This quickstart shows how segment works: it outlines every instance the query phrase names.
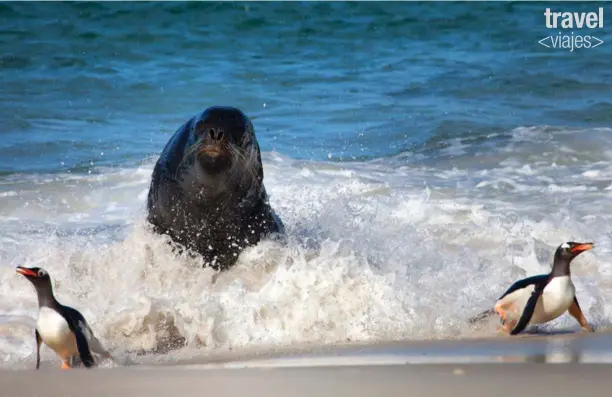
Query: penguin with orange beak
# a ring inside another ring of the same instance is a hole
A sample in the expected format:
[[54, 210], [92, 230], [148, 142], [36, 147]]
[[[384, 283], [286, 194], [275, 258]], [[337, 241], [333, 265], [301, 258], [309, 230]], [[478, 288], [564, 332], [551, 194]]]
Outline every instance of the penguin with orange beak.
[[62, 360], [62, 369], [68, 369], [72, 367], [72, 361], [75, 356], [79, 356], [83, 364], [89, 368], [94, 365], [93, 352], [110, 359], [113, 359], [95, 336], [82, 314], [76, 309], [60, 304], [54, 296], [50, 276], [45, 269], [34, 267], [30, 268], [18, 266], [16, 271], [30, 281], [34, 286], [38, 296], [39, 311], [36, 326], [35, 335], [37, 347], [36, 370], [40, 365], [40, 347], [43, 342], [57, 354]]
[[497, 300], [494, 310], [500, 317], [503, 324], [500, 330], [514, 336], [523, 331], [528, 325], [541, 324], [554, 320], [567, 311], [576, 319], [582, 328], [590, 332], [595, 332], [587, 321], [581, 309], [575, 294], [575, 288], [571, 279], [570, 264], [572, 260], [582, 253], [593, 248], [593, 243], [566, 242], [560, 245], [555, 252], [553, 266], [550, 273], [529, 277], [516, 282]]

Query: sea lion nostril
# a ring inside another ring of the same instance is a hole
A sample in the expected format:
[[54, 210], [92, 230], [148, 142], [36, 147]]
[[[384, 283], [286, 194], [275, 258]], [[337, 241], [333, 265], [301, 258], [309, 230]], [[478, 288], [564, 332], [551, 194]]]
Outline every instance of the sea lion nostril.
[[223, 130], [221, 129], [215, 128], [211, 128], [209, 131], [210, 135], [213, 140], [221, 140], [223, 137]]

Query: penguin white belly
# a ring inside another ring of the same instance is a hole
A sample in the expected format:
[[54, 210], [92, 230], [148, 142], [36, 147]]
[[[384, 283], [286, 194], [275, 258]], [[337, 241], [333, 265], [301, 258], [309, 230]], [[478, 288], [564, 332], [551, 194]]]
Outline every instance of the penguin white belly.
[[567, 311], [573, 302], [575, 294], [575, 288], [569, 276], [564, 276], [560, 277], [554, 277], [545, 287], [542, 295], [538, 301], [533, 315], [530, 324], [539, 324], [554, 320]]
[[[560, 277], [554, 277], [546, 286], [536, 305], [534, 312], [528, 325], [545, 323], [553, 320], [560, 316], [567, 311], [573, 302], [575, 292], [575, 288], [569, 276], [564, 276]], [[535, 287], [534, 285], [530, 285], [522, 289], [515, 291], [498, 301], [497, 305], [509, 307], [506, 312], [508, 321], [518, 321]]]
[[56, 311], [46, 307], [41, 307], [37, 322], [37, 329], [44, 343], [57, 353], [63, 359], [67, 359], [78, 354], [78, 349], [76, 343], [76, 339], [65, 319]]

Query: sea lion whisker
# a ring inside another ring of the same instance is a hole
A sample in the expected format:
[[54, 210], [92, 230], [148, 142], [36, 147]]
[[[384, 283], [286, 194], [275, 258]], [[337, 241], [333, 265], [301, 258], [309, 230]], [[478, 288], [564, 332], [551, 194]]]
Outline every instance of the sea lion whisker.
[[233, 174], [238, 174], [238, 176], [242, 175], [241, 183], [247, 184], [251, 187], [259, 188], [259, 181], [257, 177], [256, 166], [256, 154], [253, 150], [249, 150], [249, 154], [248, 158], [244, 152], [234, 147], [230, 147], [230, 153], [232, 157], [232, 163], [236, 165], [240, 164], [240, 167], [232, 167]]
[[202, 145], [200, 141], [197, 142], [187, 147], [184, 154], [181, 159], [176, 169], [175, 176], [176, 177], [177, 177], [179, 172], [180, 172], [181, 168], [188, 160], [192, 155], [200, 149]]
[[243, 163], [244, 168], [249, 174], [254, 181], [257, 181], [257, 172], [256, 168], [258, 164], [257, 163], [257, 155], [255, 151], [251, 148], [248, 154], [248, 158], [244, 152], [238, 150], [234, 150], [234, 151]]
[[245, 180], [249, 176], [243, 171], [246, 171], [244, 164], [244, 159], [242, 155], [234, 148], [230, 145], [229, 149], [229, 153], [231, 158], [231, 162], [232, 166], [228, 172], [228, 180], [234, 181], [231, 183], [237, 186], [244, 186]]

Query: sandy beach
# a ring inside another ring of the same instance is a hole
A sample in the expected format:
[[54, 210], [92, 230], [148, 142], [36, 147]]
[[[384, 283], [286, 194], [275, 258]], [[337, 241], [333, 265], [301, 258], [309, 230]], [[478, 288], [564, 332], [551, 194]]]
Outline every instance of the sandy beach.
[[68, 396], [75, 395], [102, 396], [165, 396], [175, 392], [182, 396], [201, 395], [205, 392], [230, 396], [247, 393], [251, 396], [336, 396], [340, 395], [363, 396], [393, 395], [430, 396], [507, 396], [520, 394], [546, 396], [604, 396], [612, 389], [611, 367], [601, 363], [612, 363], [612, 333], [603, 332], [592, 334], [527, 335], [515, 338], [500, 337], [481, 339], [381, 343], [377, 344], [327, 347], [297, 347], [289, 349], [230, 352], [219, 352], [195, 359], [184, 360], [171, 365], [137, 365], [89, 370], [79, 368], [67, 371], [47, 366], [39, 370], [0, 371], [0, 396]]
[[452, 365], [446, 364], [422, 364], [403, 366], [386, 365], [374, 366], [309, 367], [276, 369], [221, 369], [206, 371], [187, 370], [179, 367], [144, 370], [132, 369], [114, 369], [95, 371], [76, 370], [71, 372], [43, 371], [38, 374], [28, 371], [0, 374], [1, 396], [166, 396], [170, 395], [189, 396], [213, 395], [218, 396], [234, 396], [238, 395], [261, 396], [449, 396], [457, 397], [486, 396], [582, 396], [608, 396], [612, 383], [609, 366], [592, 364], [582, 365], [565, 364], [561, 365], [469, 364]]

